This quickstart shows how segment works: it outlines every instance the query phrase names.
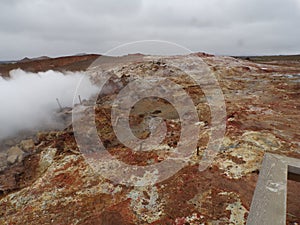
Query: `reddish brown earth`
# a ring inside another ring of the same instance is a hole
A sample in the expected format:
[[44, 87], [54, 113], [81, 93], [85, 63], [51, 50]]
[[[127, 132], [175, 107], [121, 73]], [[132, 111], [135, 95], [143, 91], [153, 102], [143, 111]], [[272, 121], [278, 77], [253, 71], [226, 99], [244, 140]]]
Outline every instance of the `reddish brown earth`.
[[9, 76], [9, 71], [20, 68], [21, 69], [30, 72], [43, 72], [48, 70], [65, 71], [77, 71], [86, 70], [90, 65], [93, 61], [99, 57], [99, 55], [93, 54], [89, 54], [91, 55], [74, 56], [70, 56], [55, 58], [50, 58], [32, 59], [22, 60], [15, 63], [4, 64], [0, 64], [0, 75], [4, 76], [5, 77]]
[[[225, 97], [227, 116], [226, 121], [227, 125], [226, 133], [221, 150], [210, 167], [199, 173], [198, 166], [209, 137], [207, 132], [211, 127], [211, 118], [210, 111], [202, 91], [189, 81], [185, 74], [158, 61], [124, 64], [113, 71], [114, 75], [110, 82], [116, 87], [125, 86], [133, 76], [150, 76], [159, 71], [164, 72], [188, 92], [196, 105], [202, 125], [198, 145], [201, 155], [194, 154], [188, 165], [171, 177], [153, 186], [131, 187], [113, 183], [100, 175], [95, 174], [78, 149], [71, 125], [62, 131], [42, 132], [35, 135], [32, 142], [17, 143], [17, 147], [25, 153], [24, 158], [12, 164], [2, 163], [0, 175], [0, 224], [106, 224], [116, 225], [151, 224], [155, 225], [162, 224], [190, 225], [195, 224], [245, 224], [258, 177], [263, 156], [267, 152], [300, 158], [300, 137], [299, 133], [300, 111], [300, 72], [299, 65], [293, 61], [280, 65], [261, 64], [229, 57], [219, 57], [199, 54], [218, 79]], [[98, 97], [95, 108], [96, 116], [95, 120], [98, 132], [110, 153], [128, 164], [145, 165], [162, 161], [177, 143], [181, 128], [175, 109], [168, 103], [159, 99], [151, 98], [140, 101], [130, 115], [130, 124], [137, 137], [147, 138], [149, 134], [145, 129], [145, 118], [150, 115], [160, 116], [166, 119], [168, 131], [173, 133], [163, 140], [163, 148], [156, 151], [144, 152], [134, 152], [121, 144], [116, 138], [110, 122], [111, 105], [119, 89], [115, 88], [112, 92]], [[288, 190], [288, 199], [287, 224], [300, 223], [300, 190], [297, 181], [289, 181]], [[67, 68], [72, 63], [76, 64], [77, 57], [73, 62], [56, 59], [60, 68]], [[29, 66], [29, 71], [39, 71], [41, 68], [39, 63]], [[82, 60], [85, 64], [95, 56], [89, 56], [87, 60]], [[83, 126], [82, 133], [88, 132], [87, 127]], [[185, 64], [185, 57], [177, 57]], [[91, 110], [87, 107], [86, 114], [90, 114]], [[5, 160], [6, 155], [2, 155], [0, 159]], [[47, 66], [41, 70], [48, 70]]]

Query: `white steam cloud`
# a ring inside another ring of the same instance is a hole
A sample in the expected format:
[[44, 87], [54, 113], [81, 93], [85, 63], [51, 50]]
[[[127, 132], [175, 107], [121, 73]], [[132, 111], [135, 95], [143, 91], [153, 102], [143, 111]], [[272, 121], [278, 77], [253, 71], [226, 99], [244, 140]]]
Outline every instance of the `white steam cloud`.
[[[20, 131], [26, 130], [47, 128], [49, 125], [54, 123], [54, 114], [59, 108], [56, 99], [59, 99], [60, 103], [63, 107], [72, 107], [74, 96], [77, 86], [81, 80], [83, 73], [75, 72], [77, 73], [69, 72], [64, 74], [59, 72], [51, 71], [36, 73], [31, 73], [18, 69], [10, 72], [10, 79], [0, 78], [0, 140], [1, 140], [15, 134]], [[82, 99], [89, 99], [92, 95], [97, 93], [98, 88], [88, 81], [88, 79], [82, 79], [86, 88], [82, 89], [80, 95]]]

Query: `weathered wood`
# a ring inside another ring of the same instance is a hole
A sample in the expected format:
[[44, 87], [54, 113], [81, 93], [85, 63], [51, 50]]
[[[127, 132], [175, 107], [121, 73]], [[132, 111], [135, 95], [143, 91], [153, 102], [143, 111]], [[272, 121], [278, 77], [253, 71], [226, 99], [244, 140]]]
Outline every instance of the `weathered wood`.
[[267, 153], [264, 158], [260, 174], [252, 202], [247, 222], [247, 225], [286, 225], [286, 216], [287, 194], [287, 180], [288, 172], [292, 172], [300, 175], [300, 160], [277, 155]]

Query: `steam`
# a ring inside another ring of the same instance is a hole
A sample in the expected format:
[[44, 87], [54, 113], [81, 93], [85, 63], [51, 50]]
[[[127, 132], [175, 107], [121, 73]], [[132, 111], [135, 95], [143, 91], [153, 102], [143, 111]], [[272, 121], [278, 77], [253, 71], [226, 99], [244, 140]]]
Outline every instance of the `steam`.
[[[54, 119], [55, 112], [59, 110], [59, 107], [56, 99], [59, 99], [60, 104], [64, 107], [71, 107], [73, 104], [74, 95], [78, 84], [84, 74], [77, 72], [76, 73], [68, 72], [64, 74], [59, 72], [51, 71], [36, 73], [29, 73], [19, 69], [10, 72], [10, 78], [8, 79], [0, 78], [0, 140], [1, 140], [15, 134], [20, 131], [27, 130], [50, 128], [56, 121]], [[84, 84], [80, 94], [82, 100], [89, 98], [98, 91], [97, 87], [92, 85], [87, 79], [83, 79]]]

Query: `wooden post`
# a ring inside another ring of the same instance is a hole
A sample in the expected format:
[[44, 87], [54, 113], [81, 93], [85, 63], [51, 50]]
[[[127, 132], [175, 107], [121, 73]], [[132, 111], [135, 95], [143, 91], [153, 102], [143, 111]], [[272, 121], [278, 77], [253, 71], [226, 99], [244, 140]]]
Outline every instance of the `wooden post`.
[[81, 97], [82, 96], [78, 95], [80, 105], [81, 104], [82, 106], [82, 102]]
[[56, 100], [60, 109], [61, 112], [63, 109], [60, 103], [58, 98], [56, 98]]
[[145, 142], [141, 142], [140, 145], [139, 151], [142, 151], [143, 147], [143, 143]]

